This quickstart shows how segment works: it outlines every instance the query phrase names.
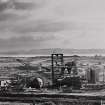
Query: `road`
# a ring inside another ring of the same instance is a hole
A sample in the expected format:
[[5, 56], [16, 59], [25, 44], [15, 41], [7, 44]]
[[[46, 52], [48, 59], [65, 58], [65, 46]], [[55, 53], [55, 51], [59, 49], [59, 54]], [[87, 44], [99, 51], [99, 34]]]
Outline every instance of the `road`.
[[0, 101], [4, 102], [8, 101], [6, 102], [16, 102], [14, 101], [29, 103], [33, 103], [33, 105], [35, 105], [37, 103], [43, 103], [50, 102], [56, 104], [56, 105], [60, 105], [61, 102], [62, 104], [62, 105], [66, 103], [72, 103], [69, 105], [72, 105], [73, 102], [73, 105], [101, 105], [101, 103], [105, 101], [105, 92], [99, 92], [83, 93], [64, 93], [50, 92], [46, 93], [48, 92], [42, 93], [44, 92], [17, 92], [19, 93], [15, 92], [11, 92], [13, 93], [4, 93], [0, 94]]

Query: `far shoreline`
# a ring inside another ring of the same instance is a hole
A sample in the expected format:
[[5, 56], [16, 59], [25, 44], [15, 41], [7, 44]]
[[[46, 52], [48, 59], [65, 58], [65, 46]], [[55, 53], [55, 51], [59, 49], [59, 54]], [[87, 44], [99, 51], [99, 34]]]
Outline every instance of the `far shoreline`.
[[[50, 57], [52, 55], [50, 54], [0, 54], [0, 57]], [[73, 54], [65, 54], [64, 52], [64, 56], [84, 56], [88, 57], [97, 56], [95, 55], [104, 57], [105, 55], [105, 54], [91, 53], [93, 54], [85, 54], [87, 53], [83, 54], [84, 53], [80, 54], [75, 53]]]

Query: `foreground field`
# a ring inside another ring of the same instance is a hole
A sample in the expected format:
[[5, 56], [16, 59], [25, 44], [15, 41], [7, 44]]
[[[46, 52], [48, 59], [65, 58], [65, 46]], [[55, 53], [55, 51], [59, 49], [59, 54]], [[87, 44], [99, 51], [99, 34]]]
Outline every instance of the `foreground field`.
[[33, 105], [30, 103], [24, 103], [12, 102], [0, 102], [0, 105]]
[[[23, 75], [23, 77], [26, 73], [28, 76], [40, 77], [43, 78], [44, 82], [49, 82], [50, 84], [51, 80], [51, 60], [50, 56], [46, 57], [42, 56], [44, 57], [40, 56], [42, 57], [1, 57], [0, 60], [0, 78], [1, 80], [11, 78], [16, 75], [18, 74], [19, 75]], [[90, 67], [92, 67], [99, 71], [100, 71], [100, 77], [102, 77], [103, 73], [104, 70], [105, 72], [105, 57], [100, 56], [98, 57], [95, 56], [95, 57], [78, 56], [65, 56], [64, 59], [64, 63], [71, 62], [73, 60], [75, 60], [77, 65], [78, 70], [80, 74], [80, 75], [85, 73], [83, 72], [85, 71]], [[20, 103], [0, 103], [0, 105], [31, 105], [27, 103], [28, 104]], [[57, 105], [72, 105], [71, 103], [65, 102], [67, 103], [61, 103]], [[103, 82], [104, 78], [104, 77], [99, 80]], [[54, 105], [52, 104], [46, 103], [48, 104], [44, 104], [47, 105]], [[77, 105], [77, 103], [72, 104], [75, 105]], [[40, 105], [39, 103], [38, 105]]]

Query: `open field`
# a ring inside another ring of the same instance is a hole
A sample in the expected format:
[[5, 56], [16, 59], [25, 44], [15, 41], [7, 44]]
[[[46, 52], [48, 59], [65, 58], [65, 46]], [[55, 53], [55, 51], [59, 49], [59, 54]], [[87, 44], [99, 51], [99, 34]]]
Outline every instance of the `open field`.
[[[18, 72], [27, 72], [25, 70], [21, 70], [17, 68], [20, 66], [24, 66], [24, 63], [26, 63], [30, 65], [31, 66], [35, 67], [35, 68], [27, 70], [30, 72], [33, 71], [37, 72], [35, 71], [38, 71], [39, 68], [38, 68], [40, 65], [41, 63], [41, 66], [47, 67], [51, 67], [51, 60], [50, 56], [47, 57], [46, 55], [45, 57], [43, 56], [41, 57], [0, 57], [0, 74], [1, 76], [5, 76], [5, 74], [9, 75], [14, 74]], [[68, 56], [64, 57], [64, 62], [67, 63], [65, 62], [70, 62], [72, 60], [76, 60], [77, 64], [77, 66], [84, 68], [82, 67], [87, 67], [92, 65], [96, 65], [101, 66], [105, 65], [105, 57], [92, 57], [80, 56], [82, 57], [76, 56], [78, 57], [74, 56], [75, 57], [71, 56]], [[16, 59], [20, 59], [23, 61], [21, 62], [17, 61]]]
[[[39, 75], [41, 74], [38, 74], [38, 72], [40, 69], [44, 72], [41, 75], [41, 76], [50, 77], [51, 75], [51, 60], [50, 56], [40, 56], [38, 57], [0, 57], [0, 77], [2, 78], [11, 77], [11, 75], [17, 74], [28, 73], [29, 75], [32, 74], [37, 75], [35, 74]], [[88, 67], [93, 66], [95, 66], [93, 67], [99, 69], [99, 71], [103, 72], [105, 64], [105, 57], [99, 56], [100, 57], [95, 57], [91, 56], [93, 57], [80, 56], [82, 57], [78, 56], [65, 56], [64, 59], [64, 63], [69, 62], [72, 60], [76, 60], [77, 66], [77, 68], [84, 70], [86, 70]], [[24, 63], [26, 64], [30, 64], [27, 66], [31, 66], [28, 68], [27, 67], [21, 69], [22, 65], [24, 67]], [[21, 59], [21, 62], [17, 61], [17, 59]], [[47, 71], [47, 75], [46, 73]], [[50, 76], [48, 76], [49, 74]]]

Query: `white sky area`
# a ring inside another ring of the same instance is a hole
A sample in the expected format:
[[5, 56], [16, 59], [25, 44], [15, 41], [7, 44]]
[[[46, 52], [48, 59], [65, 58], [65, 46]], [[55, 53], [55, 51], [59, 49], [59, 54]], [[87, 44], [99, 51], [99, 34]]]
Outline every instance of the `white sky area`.
[[0, 46], [1, 50], [8, 50], [25, 49], [46, 48], [68, 48], [85, 49], [89, 49], [93, 48], [98, 49], [104, 49], [105, 47], [105, 0], [0, 0]]

